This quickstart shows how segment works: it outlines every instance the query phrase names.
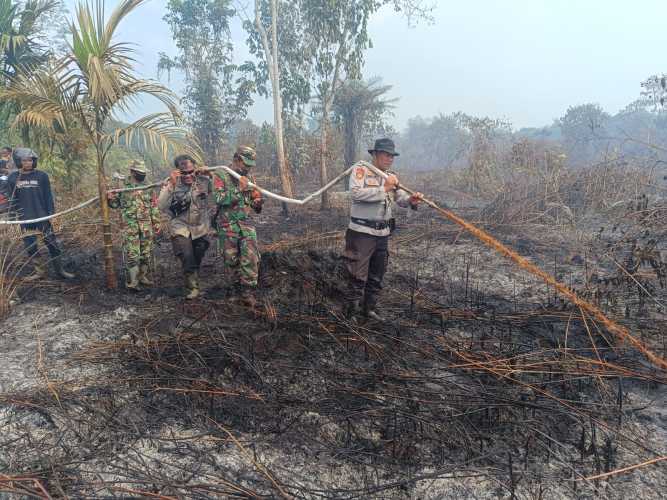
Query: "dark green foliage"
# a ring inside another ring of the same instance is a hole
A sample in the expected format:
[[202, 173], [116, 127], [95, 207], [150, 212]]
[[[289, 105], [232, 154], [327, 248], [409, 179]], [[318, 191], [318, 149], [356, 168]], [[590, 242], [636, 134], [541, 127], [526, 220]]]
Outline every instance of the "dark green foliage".
[[246, 78], [240, 68], [233, 63], [233, 44], [231, 40], [230, 23], [236, 13], [230, 0], [169, 0], [167, 7], [168, 12], [164, 19], [169, 23], [179, 53], [172, 58], [161, 52], [157, 70], [161, 73], [177, 70], [184, 74], [186, 82], [184, 102], [189, 124], [203, 151], [207, 162], [219, 162], [226, 132], [234, 121], [245, 117], [248, 107], [252, 102], [251, 93], [255, 90], [254, 82]]

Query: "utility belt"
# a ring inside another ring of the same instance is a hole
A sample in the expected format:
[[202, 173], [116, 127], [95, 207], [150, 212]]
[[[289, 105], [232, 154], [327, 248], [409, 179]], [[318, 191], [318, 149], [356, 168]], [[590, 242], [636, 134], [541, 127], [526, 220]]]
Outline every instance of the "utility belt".
[[390, 229], [390, 232], [393, 232], [395, 228], [395, 218], [383, 221], [376, 221], [364, 219], [353, 217], [350, 218], [351, 222], [355, 224], [361, 225], [375, 230], [382, 231], [380, 230]]

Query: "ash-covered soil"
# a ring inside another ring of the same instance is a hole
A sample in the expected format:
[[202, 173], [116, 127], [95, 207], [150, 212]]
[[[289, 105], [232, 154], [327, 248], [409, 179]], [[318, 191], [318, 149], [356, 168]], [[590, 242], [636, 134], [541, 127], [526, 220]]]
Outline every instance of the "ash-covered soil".
[[[382, 301], [387, 323], [349, 323], [340, 314], [345, 281], [339, 258], [345, 213], [322, 214], [297, 211], [287, 222], [269, 211], [257, 226], [264, 247], [259, 308], [253, 312], [230, 298], [221, 263], [213, 245], [201, 273], [206, 292], [201, 300], [188, 304], [180, 297], [180, 275], [167, 241], [159, 245], [155, 289], [137, 294], [104, 291], [95, 252], [79, 259], [82, 279], [71, 284], [53, 280], [21, 287], [20, 300], [0, 327], [0, 485], [6, 497], [41, 496], [88, 498], [250, 498], [254, 497], [341, 498], [663, 498], [667, 482], [665, 461], [601, 479], [588, 478], [667, 455], [667, 394], [664, 375], [633, 350], [616, 342], [604, 329], [554, 295], [554, 291], [445, 222], [433, 220], [428, 212], [403, 214], [391, 248], [392, 257]], [[500, 238], [598, 304], [664, 357], [665, 322], [660, 310], [633, 281], [618, 278], [618, 270], [595, 251], [604, 244], [573, 238], [570, 229], [498, 231]], [[635, 276], [658, 302], [665, 299], [656, 270], [645, 262]]]

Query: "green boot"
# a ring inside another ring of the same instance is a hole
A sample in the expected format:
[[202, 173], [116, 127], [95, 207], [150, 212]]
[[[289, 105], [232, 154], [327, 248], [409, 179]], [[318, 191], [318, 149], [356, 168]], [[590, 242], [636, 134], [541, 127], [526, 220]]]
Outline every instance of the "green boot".
[[126, 288], [132, 291], [138, 291], [139, 287], [139, 278], [138, 280], [139, 272], [139, 266], [135, 266], [127, 268], [127, 275]]
[[62, 257], [60, 255], [52, 259], [54, 269], [57, 275], [63, 278], [69, 280], [77, 278], [75, 275], [65, 270], [62, 261]]
[[196, 271], [192, 273], [185, 273], [185, 279], [186, 289], [188, 292], [185, 298], [190, 300], [198, 297], [200, 293], [199, 290], [199, 285]]
[[241, 286], [240, 296], [240, 300], [241, 304], [252, 309], [254, 309], [257, 305], [257, 301], [255, 295], [255, 287], [247, 286]]
[[148, 264], [142, 264], [139, 269], [139, 282], [140, 284], [145, 286], [152, 287], [154, 284], [150, 279], [148, 276], [150, 272], [150, 269]]

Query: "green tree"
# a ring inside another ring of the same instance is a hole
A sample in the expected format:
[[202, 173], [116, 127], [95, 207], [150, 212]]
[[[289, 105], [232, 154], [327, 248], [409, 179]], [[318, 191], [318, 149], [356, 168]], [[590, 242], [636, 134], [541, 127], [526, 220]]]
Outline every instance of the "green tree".
[[462, 161], [470, 150], [473, 141], [472, 134], [461, 122], [458, 115], [446, 115], [440, 114], [430, 119], [425, 119], [419, 116], [409, 120], [406, 130], [401, 136], [401, 155], [400, 160], [402, 165], [409, 165], [417, 169], [447, 169]]
[[[392, 5], [396, 11], [403, 12], [411, 19], [428, 14], [432, 7], [425, 7], [421, 0], [298, 0], [298, 10], [301, 16], [301, 26], [306, 34], [303, 53], [311, 58], [313, 86], [321, 105], [320, 134], [320, 181], [322, 186], [328, 182], [327, 161], [327, 139], [330, 116], [337, 91], [346, 79], [360, 79], [364, 60], [364, 51], [372, 45], [368, 32], [368, 24], [372, 15], [385, 5]], [[322, 194], [322, 210], [329, 207], [328, 196], [326, 192]]]
[[[49, 59], [55, 52], [52, 47], [57, 47], [53, 34], [64, 24], [58, 13], [64, 8], [60, 0], [29, 0], [23, 3], [12, 0], [0, 0], [0, 86], [6, 86], [9, 78], [16, 75], [19, 70], [29, 71], [46, 64]], [[0, 128], [6, 129], [4, 133], [8, 134], [6, 128], [18, 111], [13, 103], [2, 102], [0, 106]], [[27, 129], [23, 128], [18, 133], [25, 144], [31, 141]]]
[[564, 116], [559, 119], [557, 123], [560, 127], [564, 144], [568, 152], [571, 159], [582, 161], [590, 160], [597, 153], [596, 143], [605, 138], [607, 134], [605, 127], [611, 116], [603, 110], [598, 104], [588, 103], [569, 107]]
[[46, 44], [46, 31], [42, 19], [53, 13], [60, 4], [58, 0], [29, 0], [23, 4], [10, 0], [0, 0], [0, 54], [2, 58], [2, 72], [4, 80], [16, 74], [20, 68], [28, 68], [37, 66], [46, 62], [51, 52]]
[[[117, 284], [114, 271], [112, 238], [108, 206], [106, 202], [107, 181], [105, 174], [105, 161], [114, 145], [140, 143], [147, 147], [160, 150], [164, 158], [184, 140], [184, 133], [179, 124], [179, 116], [172, 92], [157, 83], [139, 78], [134, 74], [132, 63], [133, 50], [130, 44], [116, 41], [114, 36], [124, 18], [147, 0], [121, 0], [105, 22], [104, 3], [99, 1], [93, 4], [79, 3], [76, 9], [76, 19], [71, 23], [72, 41], [67, 54], [47, 70], [24, 73], [20, 72], [12, 78], [8, 87], [0, 92], [0, 98], [14, 101], [21, 110], [14, 120], [16, 126], [24, 125], [51, 130], [59, 128], [67, 133], [69, 117], [82, 129], [94, 147], [97, 170], [104, 251], [106, 282], [108, 288], [115, 288]], [[108, 126], [113, 120], [115, 112], [128, 110], [129, 105], [144, 94], [158, 98], [170, 112], [147, 115], [128, 125], [108, 130]]]
[[367, 81], [359, 80], [349, 80], [343, 83], [335, 95], [332, 108], [333, 116], [333, 123], [339, 126], [344, 138], [344, 161], [347, 168], [357, 161], [360, 149], [359, 142], [362, 138], [366, 139], [376, 134], [387, 130], [386, 120], [390, 115], [397, 99], [388, 99], [384, 97], [391, 89], [392, 85], [382, 85], [381, 78], [374, 78]]
[[158, 73], [180, 70], [184, 75], [186, 82], [184, 103], [189, 125], [204, 151], [207, 162], [217, 162], [221, 160], [223, 140], [232, 123], [246, 116], [247, 108], [252, 102], [251, 95], [254, 85], [239, 73], [239, 68], [233, 64], [233, 46], [230, 30], [230, 22], [236, 13], [229, 0], [170, 0], [167, 5], [168, 12], [164, 18], [169, 24], [179, 52], [173, 59], [161, 52], [158, 67]]

